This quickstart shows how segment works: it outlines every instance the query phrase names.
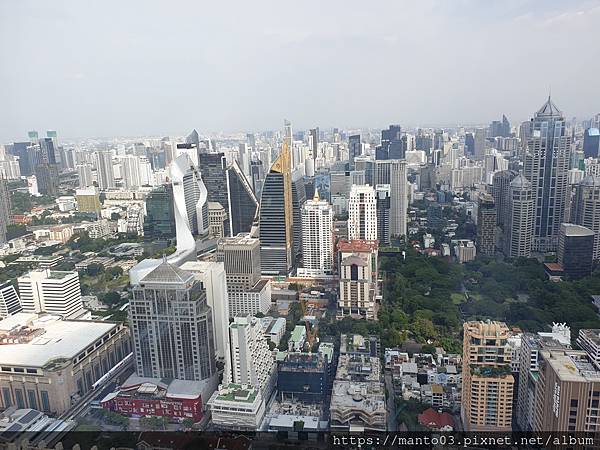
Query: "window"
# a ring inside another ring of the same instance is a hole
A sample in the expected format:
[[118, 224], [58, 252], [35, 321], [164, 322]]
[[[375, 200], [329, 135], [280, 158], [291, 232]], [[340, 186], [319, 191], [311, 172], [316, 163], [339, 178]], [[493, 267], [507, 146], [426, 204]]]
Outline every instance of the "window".
[[6, 387], [3, 387], [2, 390], [4, 405], [7, 408], [11, 406], [12, 406], [12, 401], [10, 389]]
[[21, 409], [25, 408], [25, 403], [23, 393], [24, 392], [20, 389], [15, 389], [15, 395], [16, 403], [18, 408]]
[[27, 390], [27, 394], [29, 403], [29, 407], [33, 409], [38, 409], [36, 392], [33, 390]]
[[40, 391], [40, 392], [42, 407], [42, 411], [46, 412], [50, 412], [50, 407], [48, 391]]

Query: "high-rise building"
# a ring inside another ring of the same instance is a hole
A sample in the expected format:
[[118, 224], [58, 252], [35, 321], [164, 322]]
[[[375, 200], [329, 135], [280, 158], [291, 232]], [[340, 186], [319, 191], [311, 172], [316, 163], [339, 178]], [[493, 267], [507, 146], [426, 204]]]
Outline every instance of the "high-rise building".
[[191, 273], [182, 270], [165, 260], [142, 279], [133, 289], [133, 298], [130, 303], [129, 320], [133, 340], [137, 374], [142, 377], [200, 381], [211, 379], [216, 374], [212, 312], [207, 303], [206, 294], [201, 282], [197, 281]]
[[101, 151], [96, 153], [96, 165], [97, 177], [98, 185], [101, 190], [105, 190], [115, 188], [116, 186], [113, 168], [112, 157], [112, 153], [105, 151]]
[[121, 178], [123, 182], [123, 186], [127, 189], [134, 189], [139, 188], [142, 184], [140, 174], [141, 176], [140, 167], [140, 157], [136, 155], [126, 155], [120, 158], [121, 172]]
[[557, 255], [558, 259], [558, 263], [562, 266], [564, 274], [571, 279], [575, 279], [590, 275], [592, 271], [593, 263], [594, 240], [595, 236], [593, 231], [583, 226], [566, 223], [562, 223], [560, 229], [558, 250]]
[[506, 170], [497, 172], [493, 175], [492, 182], [492, 193], [497, 213], [497, 224], [503, 228], [509, 217], [510, 193], [510, 183], [518, 174], [517, 172], [510, 170]]
[[576, 187], [575, 197], [572, 206], [571, 220], [576, 224], [584, 226], [593, 231], [595, 235], [593, 255], [594, 260], [600, 259], [600, 176], [591, 174], [583, 179]]
[[361, 135], [359, 134], [349, 136], [348, 148], [349, 156], [350, 163], [353, 164], [356, 157], [362, 156]]
[[598, 402], [600, 402], [600, 372], [594, 365], [590, 357], [585, 351], [565, 349], [542, 349], [540, 353], [540, 365], [538, 385], [536, 391], [540, 392], [534, 405], [534, 431], [538, 432], [551, 430], [555, 432], [592, 432], [600, 430], [597, 418]]
[[196, 129], [193, 129], [191, 133], [186, 137], [186, 141], [184, 141], [188, 144], [194, 144], [198, 149], [200, 146], [200, 142], [199, 135]]
[[376, 187], [377, 209], [377, 238], [382, 246], [390, 245], [390, 184], [378, 184]]
[[8, 151], [10, 154], [18, 157], [19, 166], [20, 172], [22, 176], [30, 176], [34, 173], [33, 169], [29, 155], [29, 148], [32, 144], [29, 142], [15, 142], [8, 147]]
[[144, 240], [147, 242], [153, 242], [160, 241], [169, 243], [174, 240], [176, 236], [176, 231], [174, 207], [173, 194], [173, 188], [171, 184], [166, 184], [155, 188], [148, 194], [146, 201], [146, 217], [144, 221]]
[[545, 104], [537, 111], [530, 123], [531, 135], [527, 142], [524, 159], [524, 176], [532, 183], [535, 212], [533, 250], [540, 252], [556, 251], [560, 226], [564, 221], [567, 203], [568, 175], [570, 156], [571, 138], [566, 132], [566, 122], [563, 115], [549, 97]]
[[510, 182], [508, 212], [508, 219], [505, 223], [505, 239], [504, 243], [506, 256], [513, 258], [522, 257], [530, 258], [532, 250], [532, 238], [534, 230], [535, 213], [534, 208], [534, 195], [532, 191], [532, 185], [523, 175], [519, 175]]
[[10, 281], [4, 283], [0, 283], [0, 320], [17, 313], [22, 310], [21, 303], [18, 295], [14, 287]]
[[[202, 177], [204, 183], [208, 192], [208, 201], [214, 202], [218, 202], [224, 207], [226, 211], [231, 212], [228, 197], [227, 174], [226, 176], [227, 164], [224, 153], [210, 153], [198, 152], [199, 167]], [[226, 222], [226, 230], [230, 229], [230, 223]], [[231, 214], [228, 219], [231, 220]]]
[[407, 221], [406, 217], [408, 204], [408, 200], [407, 189], [408, 187], [406, 162], [404, 160], [390, 159], [388, 160], [379, 160], [375, 161], [375, 170], [374, 177], [375, 185], [382, 184], [389, 184], [390, 188], [390, 220], [389, 224], [390, 232], [390, 236], [406, 236], [406, 231]]
[[317, 158], [318, 154], [319, 136], [319, 128], [309, 129], [309, 148], [311, 153], [311, 157], [313, 160]]
[[8, 190], [7, 180], [0, 178], [0, 246], [4, 245], [7, 241], [7, 228], [11, 215], [11, 206], [10, 193]]
[[316, 277], [331, 274], [333, 269], [333, 211], [331, 205], [325, 200], [321, 200], [317, 190], [313, 199], [305, 202], [302, 208], [303, 262], [302, 274]]
[[485, 156], [486, 142], [486, 129], [476, 129], [474, 135], [474, 159], [479, 160], [483, 160]]
[[475, 154], [475, 144], [474, 137], [473, 133], [470, 132], [465, 134], [465, 141], [464, 145], [465, 147], [464, 152], [466, 156], [474, 156]]
[[496, 217], [497, 213], [493, 197], [489, 194], [482, 194], [479, 198], [477, 216], [477, 252], [482, 255], [489, 256], [493, 256], [495, 252], [495, 243]]
[[375, 191], [370, 185], [352, 185], [348, 205], [349, 218], [348, 219], [348, 239], [377, 240], [377, 205]]
[[283, 147], [279, 155], [272, 165], [270, 170], [266, 177], [262, 190], [259, 213], [259, 228], [261, 248], [261, 257], [262, 273], [270, 275], [287, 275], [291, 270], [294, 264], [293, 255], [293, 217], [290, 148], [285, 140]]
[[400, 125], [390, 125], [387, 130], [385, 129], [381, 131], [381, 144], [376, 152], [376, 159], [403, 159], [405, 156], [405, 152], [403, 146], [401, 129]]
[[235, 236], [241, 233], [245, 233], [250, 232], [258, 207], [258, 201], [255, 195], [252, 187], [236, 161], [233, 161], [232, 165], [226, 170], [227, 188], [228, 197], [226, 202], [229, 207], [228, 214], [228, 221], [225, 223], [229, 225], [227, 229], [226, 235], [231, 236]]
[[597, 128], [589, 128], [585, 130], [584, 135], [583, 149], [585, 158], [591, 157], [592, 158], [598, 158], [600, 155], [600, 130]]
[[82, 188], [86, 188], [93, 185], [93, 181], [91, 165], [83, 163], [85, 164], [80, 164], [76, 165], [77, 175], [78, 173], [79, 187]]
[[514, 378], [511, 372], [511, 351], [508, 341], [510, 333], [506, 324], [499, 322], [468, 322], [464, 323], [462, 385], [462, 420], [465, 431], [476, 432], [511, 431]]
[[48, 269], [33, 270], [17, 279], [23, 312], [38, 313], [43, 312], [62, 316], [64, 318], [75, 318], [84, 313], [78, 272], [56, 271]]
[[94, 213], [98, 216], [100, 215], [101, 207], [102, 205], [100, 201], [98, 188], [94, 186], [91, 186], [86, 188], [78, 189], [76, 191], [77, 209], [81, 212]]
[[208, 211], [207, 190], [204, 184], [199, 171], [194, 165], [187, 154], [180, 154], [172, 163], [170, 167], [171, 171], [173, 195], [175, 206], [177, 206], [177, 210], [185, 213], [188, 225], [192, 235], [205, 235], [208, 231], [209, 226], [208, 221]]
[[232, 383], [243, 385], [249, 385], [261, 391], [265, 399], [269, 399], [274, 388], [276, 375], [276, 366], [266, 338], [263, 333], [263, 328], [259, 319], [249, 316], [245, 317], [236, 317], [229, 327], [229, 350], [230, 360], [226, 362], [226, 366], [223, 381], [225, 385]]
[[302, 208], [306, 200], [306, 191], [303, 179], [299, 173], [295, 173], [292, 182], [292, 200], [293, 222], [293, 243], [294, 259], [298, 255], [302, 253], [303, 246], [302, 245], [303, 236], [302, 217]]

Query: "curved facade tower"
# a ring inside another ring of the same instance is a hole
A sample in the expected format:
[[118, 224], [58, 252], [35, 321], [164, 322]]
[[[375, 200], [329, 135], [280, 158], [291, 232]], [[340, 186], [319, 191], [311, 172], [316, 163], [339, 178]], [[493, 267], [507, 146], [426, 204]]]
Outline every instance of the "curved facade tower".
[[259, 231], [261, 250], [261, 269], [263, 274], [272, 275], [287, 275], [293, 267], [293, 223], [292, 200], [291, 163], [288, 141], [285, 140], [280, 154], [273, 164], [265, 179], [262, 191], [259, 213]]
[[236, 236], [240, 233], [246, 233], [250, 231], [258, 208], [258, 201], [251, 186], [236, 160], [234, 160], [232, 164], [226, 171], [227, 191], [227, 200], [229, 223], [229, 229], [226, 234], [230, 236]]

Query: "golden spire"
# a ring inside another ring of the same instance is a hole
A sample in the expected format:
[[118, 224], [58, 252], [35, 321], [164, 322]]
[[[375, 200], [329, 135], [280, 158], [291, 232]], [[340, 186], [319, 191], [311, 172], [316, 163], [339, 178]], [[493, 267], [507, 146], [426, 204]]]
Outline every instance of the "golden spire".
[[315, 193], [313, 199], [313, 201], [317, 202], [320, 201], [319, 192], [318, 193], [318, 188], [315, 188]]

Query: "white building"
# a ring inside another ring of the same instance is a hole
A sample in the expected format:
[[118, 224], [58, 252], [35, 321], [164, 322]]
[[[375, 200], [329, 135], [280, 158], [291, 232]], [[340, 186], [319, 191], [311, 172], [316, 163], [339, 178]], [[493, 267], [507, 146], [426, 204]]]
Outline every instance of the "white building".
[[319, 198], [318, 191], [315, 191], [315, 197], [311, 200], [306, 201], [302, 208], [302, 234], [303, 260], [304, 268], [299, 270], [299, 274], [304, 276], [317, 277], [325, 275], [330, 275], [333, 269], [333, 210], [327, 201]]
[[276, 371], [276, 366], [259, 318], [249, 317], [236, 317], [229, 326], [230, 360], [226, 362], [224, 377], [224, 384], [234, 383], [253, 386], [261, 392], [265, 399], [269, 399], [274, 387]]
[[250, 386], [235, 384], [228, 384], [219, 388], [219, 390], [214, 392], [207, 404], [211, 412], [212, 422], [217, 429], [225, 429], [255, 431], [259, 428], [265, 415], [265, 404], [260, 391]]
[[116, 187], [115, 178], [113, 167], [112, 158], [112, 153], [102, 151], [104, 152], [97, 152], [95, 158], [98, 185], [101, 190], [111, 189]]
[[45, 312], [51, 314], [59, 315], [65, 318], [74, 318], [79, 316], [84, 312], [80, 289], [79, 276], [77, 272], [61, 271], [55, 271], [48, 269], [41, 269], [32, 271], [17, 279], [23, 312], [31, 313], [40, 313]]
[[352, 185], [348, 205], [348, 211], [349, 215], [348, 222], [348, 235], [349, 239], [377, 240], [377, 223], [376, 196], [374, 188], [369, 185]]
[[123, 185], [126, 189], [134, 189], [139, 187], [142, 185], [140, 177], [140, 157], [133, 155], [127, 155], [120, 158], [121, 174]]
[[20, 300], [13, 286], [9, 281], [5, 283], [0, 285], [0, 319], [3, 319], [9, 316], [17, 313], [22, 310]]
[[92, 169], [90, 164], [77, 164], [76, 169], [78, 174], [79, 182], [79, 188], [86, 188], [93, 185]]

